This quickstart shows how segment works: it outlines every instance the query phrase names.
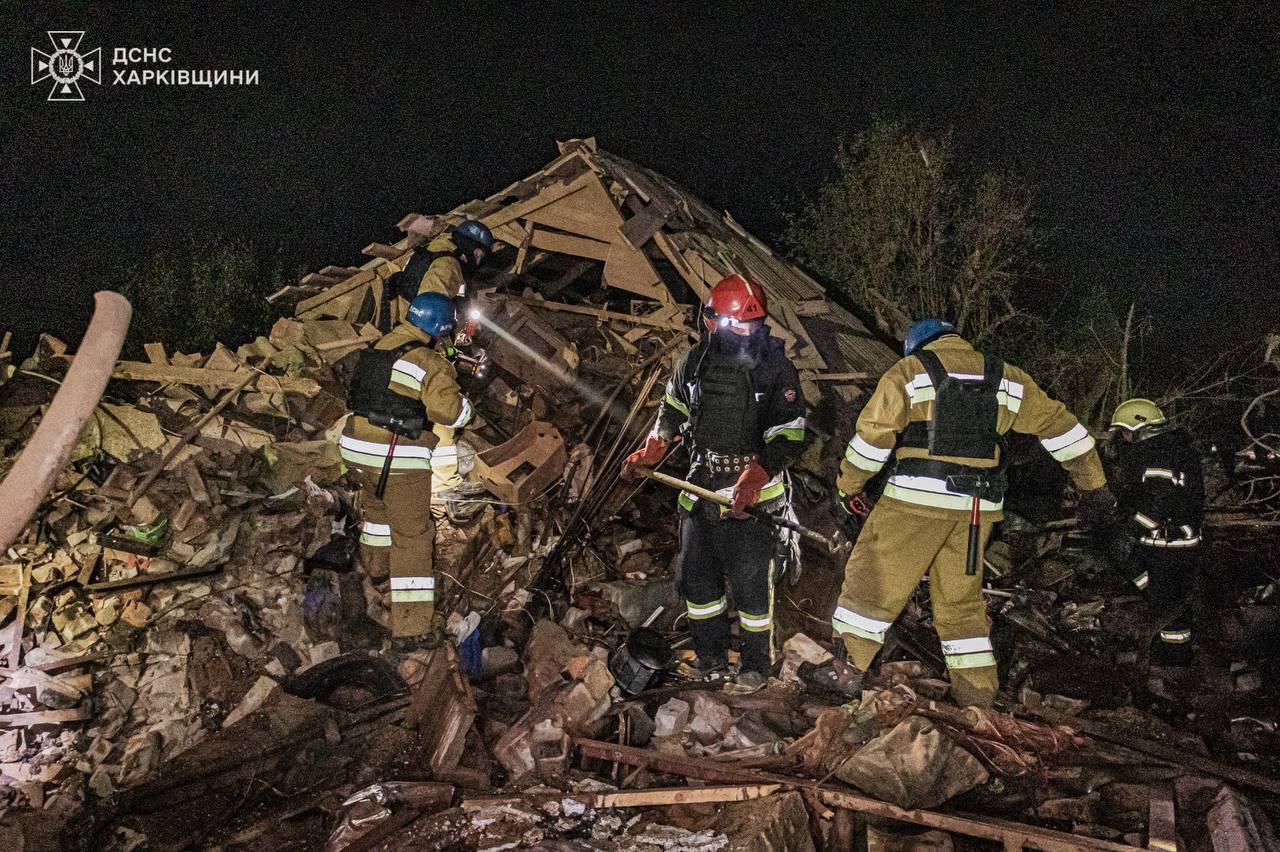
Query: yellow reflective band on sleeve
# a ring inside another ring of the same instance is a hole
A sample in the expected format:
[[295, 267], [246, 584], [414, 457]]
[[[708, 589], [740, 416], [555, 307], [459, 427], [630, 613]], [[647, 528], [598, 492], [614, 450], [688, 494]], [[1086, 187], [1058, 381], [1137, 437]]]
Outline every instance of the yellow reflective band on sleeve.
[[664, 396], [664, 402], [681, 413], [686, 417], [690, 416], [688, 407], [668, 391]]
[[787, 422], [771, 427], [764, 432], [764, 440], [766, 444], [778, 437], [782, 437], [788, 440], [797, 441], [804, 441], [806, 421], [804, 417], [799, 417]]
[[1041, 439], [1041, 443], [1054, 459], [1060, 462], [1068, 461], [1082, 455], [1095, 447], [1095, 441], [1083, 425], [1078, 423], [1062, 435]]
[[691, 601], [686, 601], [686, 607], [689, 618], [696, 620], [702, 620], [714, 617], [723, 613], [727, 607], [727, 599], [723, 597], [718, 600], [703, 604], [698, 604]]
[[1141, 590], [1145, 590], [1149, 583], [1149, 576], [1148, 572], [1144, 571], [1133, 580], [1136, 587]]
[[391, 382], [415, 393], [421, 392], [421, 383], [404, 373], [393, 370], [390, 377]]
[[392, 365], [391, 381], [400, 385], [412, 391], [417, 392], [421, 390], [421, 384], [425, 374], [425, 370], [413, 362], [403, 359], [399, 359]]
[[1162, 642], [1172, 644], [1184, 644], [1191, 641], [1191, 630], [1164, 630], [1160, 631], [1160, 637]]
[[1015, 414], [1019, 411], [1024, 393], [1024, 388], [1023, 384], [1006, 379], [1002, 379], [997, 394], [997, 401], [999, 405], [1003, 406], [1011, 413]]
[[461, 397], [462, 403], [461, 410], [454, 423], [448, 424], [448, 428], [458, 428], [467, 424], [471, 419], [473, 415], [473, 408], [472, 404], [468, 398], [464, 396]]
[[1134, 519], [1140, 524], [1148, 529], [1154, 530], [1159, 526], [1156, 521], [1140, 512], [1135, 512]]
[[678, 495], [677, 500], [678, 506], [686, 510], [692, 510], [697, 499], [696, 497], [685, 492], [682, 492]]
[[858, 468], [874, 473], [882, 469], [892, 452], [891, 448], [887, 450], [876, 446], [855, 434], [847, 446], [845, 456], [846, 460]]

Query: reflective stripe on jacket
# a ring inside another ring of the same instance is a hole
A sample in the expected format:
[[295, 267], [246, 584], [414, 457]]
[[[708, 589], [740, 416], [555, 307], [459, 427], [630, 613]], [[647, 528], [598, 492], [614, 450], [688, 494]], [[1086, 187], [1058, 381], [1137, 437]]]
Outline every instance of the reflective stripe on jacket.
[[[860, 493], [870, 479], [884, 467], [897, 446], [899, 435], [910, 423], [931, 421], [936, 390], [918, 358], [908, 355], [885, 372], [858, 419], [855, 434], [847, 446], [837, 482], [838, 490], [849, 495]], [[1025, 371], [1006, 363], [997, 394], [997, 432], [1002, 435], [1010, 431], [1038, 436], [1042, 445], [1067, 471], [1076, 487], [1086, 491], [1103, 486], [1106, 480], [1092, 437], [1064, 405], [1045, 394]], [[948, 488], [945, 479], [931, 476], [892, 475], [885, 488], [884, 497], [900, 502], [907, 511], [950, 520], [969, 510], [971, 498]], [[980, 379], [983, 369], [982, 354], [957, 335], [947, 335], [925, 347], [936, 354], [950, 374], [960, 378]], [[957, 463], [976, 468], [995, 468], [1000, 459], [966, 459], [933, 456], [923, 447], [897, 447], [898, 458], [918, 458]], [[981, 509], [999, 519], [1003, 504], [983, 500]]]
[[[376, 343], [375, 348], [382, 350], [396, 349], [410, 342], [420, 342], [423, 346], [407, 349], [393, 366], [388, 388], [398, 394], [418, 398], [423, 404], [427, 417], [431, 422], [457, 428], [466, 424], [474, 414], [471, 402], [461, 393], [452, 364], [430, 346], [431, 340], [424, 332], [407, 323], [401, 323]], [[353, 414], [348, 419], [339, 442], [340, 455], [348, 464], [381, 469], [390, 448], [392, 432], [370, 423], [365, 417]], [[430, 470], [432, 450], [440, 440], [428, 424], [416, 439], [398, 435], [391, 470]]]

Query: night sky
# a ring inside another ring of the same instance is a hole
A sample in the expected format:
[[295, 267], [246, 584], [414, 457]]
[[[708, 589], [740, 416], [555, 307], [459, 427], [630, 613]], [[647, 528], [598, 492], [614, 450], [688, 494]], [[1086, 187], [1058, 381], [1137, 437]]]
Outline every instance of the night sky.
[[[554, 140], [596, 134], [602, 146], [671, 176], [766, 239], [776, 240], [783, 217], [826, 174], [837, 137], [858, 132], [878, 113], [934, 132], [950, 129], [972, 165], [1012, 171], [1032, 184], [1040, 222], [1050, 233], [1037, 300], [1054, 305], [1065, 290], [1101, 281], [1118, 304], [1136, 298], [1162, 332], [1148, 353], [1164, 375], [1280, 324], [1278, 212], [1280, 208], [1280, 15], [1267, 3], [769, 4], [750, 14], [738, 3], [387, 3], [377, 11], [351, 11], [362, 4], [216, 3], [192, 15], [162, 3], [46, 4], [0, 0], [0, 144], [3, 148], [2, 326], [28, 346], [41, 328], [75, 342], [87, 321], [92, 290], [117, 282], [120, 268], [158, 246], [206, 231], [249, 239], [293, 268], [360, 262], [361, 245], [395, 238], [394, 224], [406, 211], [436, 212], [497, 190], [553, 158]], [[169, 46], [173, 68], [258, 68], [260, 85], [212, 89], [117, 86], [85, 84], [85, 104], [46, 104], [47, 85], [29, 86], [29, 47], [48, 48], [47, 29], [87, 29], [83, 47]]]

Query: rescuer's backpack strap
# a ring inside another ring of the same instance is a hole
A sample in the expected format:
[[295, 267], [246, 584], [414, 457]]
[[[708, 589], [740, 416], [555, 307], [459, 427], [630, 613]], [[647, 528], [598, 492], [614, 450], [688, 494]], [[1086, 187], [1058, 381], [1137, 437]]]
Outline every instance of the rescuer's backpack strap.
[[[413, 255], [404, 269], [384, 279], [377, 327], [385, 334], [390, 330], [390, 312], [391, 302], [398, 297], [410, 302], [418, 293], [418, 288], [431, 265], [438, 259], [446, 257], [455, 257], [454, 252], [430, 252], [424, 247], [414, 251]], [[446, 294], [452, 298], [454, 294]]]
[[931, 455], [979, 459], [994, 459], [999, 435], [997, 430], [999, 407], [997, 394], [1003, 375], [1003, 362], [994, 356], [983, 354], [983, 375], [979, 377], [959, 377], [950, 374], [934, 352], [924, 349], [914, 353], [925, 368], [935, 392], [933, 416], [928, 425], [928, 450]]
[[396, 362], [409, 350], [426, 347], [423, 343], [412, 341], [394, 349], [382, 350], [370, 347], [360, 353], [354, 372], [347, 402], [348, 409], [357, 415], [365, 417], [373, 424], [414, 441], [419, 437], [427, 422], [425, 408], [420, 399], [403, 395], [390, 388], [392, 371]]

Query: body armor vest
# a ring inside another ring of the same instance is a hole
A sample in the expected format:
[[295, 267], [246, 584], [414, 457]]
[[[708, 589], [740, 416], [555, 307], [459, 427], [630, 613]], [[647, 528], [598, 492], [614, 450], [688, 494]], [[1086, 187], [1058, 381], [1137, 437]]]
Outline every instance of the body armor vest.
[[372, 424], [413, 440], [419, 437], [427, 421], [425, 409], [420, 399], [403, 395], [390, 389], [390, 379], [394, 363], [408, 350], [426, 346], [418, 342], [410, 342], [391, 350], [381, 350], [370, 347], [360, 353], [354, 372], [347, 403], [347, 408], [355, 414], [366, 418]]
[[690, 431], [693, 443], [698, 450], [738, 456], [752, 455], [762, 450], [762, 430], [758, 428], [762, 403], [757, 397], [751, 374], [758, 362], [736, 363], [727, 356], [709, 350], [699, 361], [690, 388]]
[[[418, 294], [418, 287], [433, 262], [440, 258], [456, 256], [451, 252], [429, 252], [424, 248], [415, 251], [412, 257], [404, 269], [384, 279], [382, 297], [377, 326], [384, 333], [390, 331], [390, 303], [397, 297], [410, 301]], [[452, 298], [456, 294], [447, 294]]]
[[[983, 354], [983, 376], [973, 378], [960, 378], [950, 375], [934, 351], [921, 350], [915, 353], [927, 372], [935, 392], [932, 418], [926, 422], [913, 422], [902, 433], [898, 446], [926, 449], [930, 455], [979, 460], [995, 460], [1002, 437], [997, 430], [999, 410], [998, 392], [1004, 369], [1003, 360], [987, 354]], [[998, 468], [980, 468], [957, 462], [922, 458], [899, 458], [895, 463], [894, 474], [934, 477], [947, 480], [949, 489], [963, 493], [977, 493], [985, 499], [1001, 500], [1006, 486], [1002, 453]]]

